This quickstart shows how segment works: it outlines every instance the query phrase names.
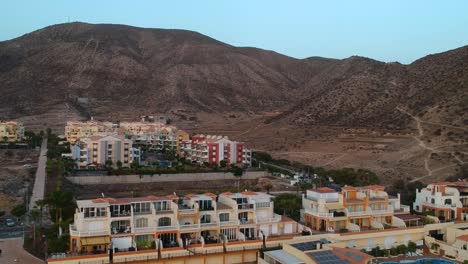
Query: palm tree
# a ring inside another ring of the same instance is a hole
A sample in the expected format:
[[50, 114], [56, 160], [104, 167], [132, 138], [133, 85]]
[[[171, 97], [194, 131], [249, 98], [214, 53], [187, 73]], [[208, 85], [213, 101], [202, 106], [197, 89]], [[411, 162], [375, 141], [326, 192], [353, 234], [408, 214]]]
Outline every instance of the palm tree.
[[35, 203], [35, 207], [37, 207], [39, 211], [39, 217], [40, 223], [40, 227], [42, 227], [43, 217], [43, 210], [46, 205], [47, 205], [47, 201], [45, 200], [37, 200]]
[[71, 193], [67, 192], [58, 191], [54, 191], [48, 196], [47, 200], [47, 204], [51, 206], [55, 211], [55, 223], [58, 224], [59, 228], [59, 238], [62, 234], [62, 227], [61, 229], [62, 215], [63, 209], [72, 205], [72, 200], [73, 198]]

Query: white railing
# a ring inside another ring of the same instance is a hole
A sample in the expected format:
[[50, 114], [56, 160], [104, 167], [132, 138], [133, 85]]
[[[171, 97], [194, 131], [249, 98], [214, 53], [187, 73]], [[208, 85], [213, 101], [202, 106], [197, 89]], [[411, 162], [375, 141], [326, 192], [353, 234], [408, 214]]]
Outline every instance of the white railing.
[[390, 214], [394, 213], [394, 212], [393, 208], [388, 208], [390, 209], [383, 209], [375, 210], [371, 210], [372, 214], [376, 215], [385, 214]]
[[348, 230], [351, 232], [360, 232], [360, 227], [357, 225], [353, 223], [349, 222], [348, 223]]
[[135, 227], [134, 229], [133, 227], [134, 232], [138, 234], [141, 233], [150, 233], [155, 232], [157, 228], [155, 227]]
[[307, 213], [315, 216], [326, 217], [333, 217], [333, 213], [319, 212], [308, 209], [305, 209], [305, 213]]
[[273, 223], [281, 221], [281, 216], [279, 215], [274, 216], [276, 217], [270, 218], [257, 218], [257, 223]]
[[93, 236], [101, 236], [108, 235], [111, 233], [107, 230], [101, 230], [83, 231], [77, 231], [75, 226], [74, 225], [70, 225], [69, 231], [71, 236], [78, 236], [82, 237]]
[[450, 204], [452, 205], [444, 204], [434, 204], [426, 202], [422, 202], [422, 205], [431, 206], [431, 207], [444, 208], [455, 208], [456, 206], [456, 204]]
[[372, 211], [371, 210], [368, 210], [364, 211], [357, 211], [349, 212], [348, 210], [346, 214], [349, 216], [355, 216], [370, 215], [372, 214]]
[[200, 225], [202, 228], [205, 227], [214, 227], [219, 226], [219, 223], [215, 222], [210, 222], [212, 223], [200, 223]]
[[167, 230], [177, 230], [178, 228], [179, 227], [175, 225], [173, 226], [158, 226], [157, 225], [156, 230], [160, 231]]
[[410, 206], [406, 205], [400, 204], [400, 209], [405, 212], [410, 212]]
[[257, 223], [253, 220], [248, 220], [246, 221], [240, 221], [240, 225], [250, 225], [255, 224]]
[[200, 225], [198, 224], [190, 224], [186, 225], [179, 225], [180, 230], [184, 230], [199, 229], [200, 227]]
[[260, 203], [256, 203], [256, 208], [267, 208], [272, 207], [272, 202], [258, 202]]
[[197, 209], [195, 208], [191, 209], [179, 209], [179, 214], [193, 214], [197, 212]]
[[234, 221], [228, 221], [220, 222], [220, 226], [227, 226], [240, 225], [240, 221], [238, 220]]

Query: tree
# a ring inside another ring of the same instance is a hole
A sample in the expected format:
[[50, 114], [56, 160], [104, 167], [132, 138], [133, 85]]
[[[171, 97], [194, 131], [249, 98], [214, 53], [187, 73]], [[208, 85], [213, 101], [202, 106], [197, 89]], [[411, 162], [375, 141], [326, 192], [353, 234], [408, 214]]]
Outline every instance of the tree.
[[108, 159], [107, 161], [106, 159], [105, 166], [109, 168], [109, 166], [110, 168], [113, 164], [112, 160]]
[[23, 203], [22, 205], [19, 205], [15, 207], [11, 210], [11, 214], [18, 218], [22, 216], [26, 213], [26, 207]]
[[234, 175], [234, 176], [241, 177], [243, 174], [243, 169], [239, 167], [235, 166], [231, 167], [231, 170]]
[[302, 199], [294, 194], [282, 194], [274, 198], [274, 209], [275, 213], [281, 214], [290, 217], [295, 220], [298, 221], [300, 217], [300, 212], [299, 214], [302, 204]]
[[138, 161], [137, 160], [133, 160], [130, 164], [130, 168], [134, 169], [138, 169], [140, 166]]
[[226, 160], [221, 160], [220, 163], [220, 168], [226, 168], [227, 164]]
[[8, 141], [8, 137], [6, 136], [3, 137], [3, 142], [7, 142]]
[[411, 241], [408, 242], [407, 250], [408, 248], [408, 252], [414, 253], [415, 251], [416, 253], [417, 246], [415, 242]]
[[37, 207], [39, 211], [39, 212], [40, 227], [42, 227], [43, 215], [43, 210], [46, 205], [47, 205], [47, 201], [45, 200], [37, 200], [35, 203], [35, 207]]
[[55, 221], [54, 221], [59, 227], [59, 231], [58, 235], [60, 236], [62, 235], [61, 230], [61, 225], [63, 213], [64, 208], [72, 208], [73, 206], [73, 197], [71, 193], [67, 192], [57, 191], [53, 191], [55, 192], [50, 193], [46, 200], [48, 205], [50, 206], [54, 209], [55, 215]]
[[121, 169], [123, 164], [122, 163], [120, 160], [117, 160], [116, 164], [119, 170], [120, 169]]

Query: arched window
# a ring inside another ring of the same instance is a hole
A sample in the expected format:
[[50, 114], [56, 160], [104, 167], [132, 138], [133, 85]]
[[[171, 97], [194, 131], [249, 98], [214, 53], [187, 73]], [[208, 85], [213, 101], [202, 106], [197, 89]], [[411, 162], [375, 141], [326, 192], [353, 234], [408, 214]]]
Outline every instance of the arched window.
[[159, 219], [158, 222], [158, 226], [170, 226], [171, 224], [171, 218], [167, 217], [163, 217]]

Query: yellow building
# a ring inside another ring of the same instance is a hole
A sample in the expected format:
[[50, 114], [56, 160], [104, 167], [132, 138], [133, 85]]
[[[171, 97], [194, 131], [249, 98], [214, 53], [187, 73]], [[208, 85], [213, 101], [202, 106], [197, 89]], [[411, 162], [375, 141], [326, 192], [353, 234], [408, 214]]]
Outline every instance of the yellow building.
[[5, 122], [0, 122], [0, 142], [14, 142], [21, 141], [24, 139], [24, 135], [25, 129], [22, 123], [21, 122], [11, 121], [7, 121]]
[[303, 214], [305, 224], [313, 230], [331, 232], [345, 232], [349, 231], [354, 232], [369, 230], [381, 230], [387, 227], [406, 227], [405, 221], [397, 216], [400, 214], [409, 214], [409, 206], [401, 205], [399, 195], [395, 197], [388, 195], [383, 186], [374, 185], [358, 187], [347, 186], [343, 187], [341, 192], [326, 187], [308, 190], [303, 196]]
[[272, 196], [262, 193], [252, 192], [234, 193], [224, 193], [219, 196], [210, 193], [200, 194], [190, 194], [180, 198], [174, 195], [162, 197], [151, 196], [138, 198], [101, 198], [90, 200], [77, 200], [77, 209], [74, 216], [74, 224], [70, 226], [70, 251], [77, 253], [98, 253], [108, 251], [110, 241], [114, 250], [125, 251], [146, 247], [152, 244], [165, 249], [170, 248], [186, 248], [221, 244], [242, 241], [253, 241], [263, 237], [272, 237], [286, 235], [293, 235], [298, 233], [298, 227], [295, 221], [278, 215], [273, 212]]

